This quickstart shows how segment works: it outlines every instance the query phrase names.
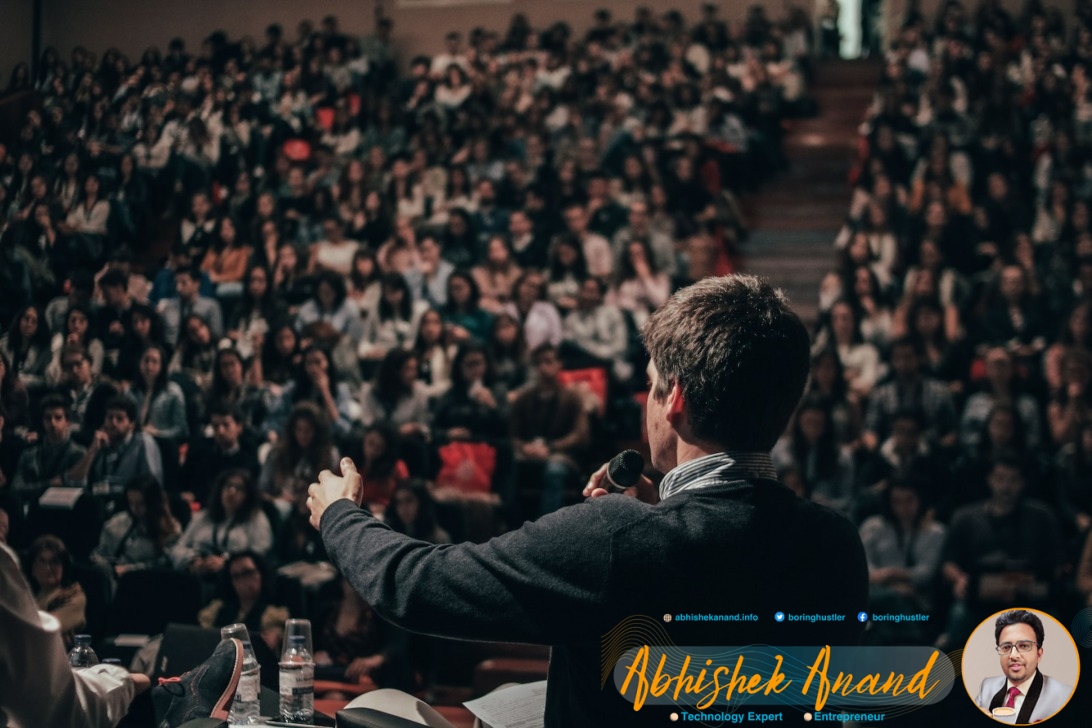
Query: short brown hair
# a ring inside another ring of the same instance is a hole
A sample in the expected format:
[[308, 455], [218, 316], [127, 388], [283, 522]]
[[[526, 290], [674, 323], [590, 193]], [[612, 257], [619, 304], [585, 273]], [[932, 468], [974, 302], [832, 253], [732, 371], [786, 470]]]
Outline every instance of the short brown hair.
[[765, 280], [749, 275], [732, 275], [704, 279], [675, 293], [644, 325], [643, 336], [649, 355], [659, 374], [658, 388], [651, 395], [662, 399], [676, 382], [680, 383], [692, 431], [699, 438], [733, 450], [769, 451], [783, 432], [803, 392], [810, 366], [810, 340], [805, 326], [791, 309], [785, 295]]

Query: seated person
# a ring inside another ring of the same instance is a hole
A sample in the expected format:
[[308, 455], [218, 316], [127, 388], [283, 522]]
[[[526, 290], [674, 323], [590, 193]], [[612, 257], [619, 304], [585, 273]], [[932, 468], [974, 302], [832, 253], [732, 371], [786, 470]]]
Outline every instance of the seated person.
[[246, 624], [250, 635], [260, 635], [273, 653], [280, 655], [282, 645], [284, 624], [290, 615], [286, 607], [270, 605], [272, 580], [268, 573], [265, 560], [258, 552], [243, 550], [228, 557], [221, 575], [217, 597], [198, 613], [198, 623], [205, 628], [219, 628], [238, 623]]
[[137, 405], [138, 419], [142, 431], [154, 437], [171, 442], [176, 446], [187, 438], [189, 434], [185, 397], [179, 385], [169, 380], [166, 358], [163, 348], [155, 344], [150, 344], [143, 349], [140, 355], [138, 377], [133, 381], [126, 394]]
[[263, 427], [273, 440], [282, 432], [285, 423], [294, 407], [303, 402], [312, 403], [324, 412], [335, 433], [339, 435], [349, 434], [353, 423], [353, 398], [348, 385], [338, 380], [336, 369], [329, 351], [317, 346], [310, 346], [303, 353], [302, 361], [293, 379], [284, 386], [280, 396]]
[[384, 522], [394, 530], [420, 540], [438, 544], [452, 542], [449, 534], [436, 523], [435, 502], [424, 480], [402, 480], [396, 486], [383, 518]]
[[778, 440], [770, 454], [778, 471], [793, 465], [799, 468], [804, 479], [807, 498], [848, 515], [854, 494], [854, 464], [850, 448], [837, 442], [830, 411], [825, 400], [816, 395], [806, 399], [800, 404], [792, 421], [791, 432]]
[[940, 565], [941, 550], [944, 544], [945, 528], [926, 515], [927, 505], [913, 477], [899, 475], [892, 480], [885, 494], [882, 512], [865, 520], [859, 529], [869, 566], [870, 586], [870, 600], [873, 611], [904, 612], [928, 611], [930, 591]]
[[114, 515], [105, 524], [97, 547], [91, 556], [93, 562], [109, 570], [116, 578], [130, 571], [170, 566], [169, 551], [177, 541], [182, 530], [178, 521], [173, 517], [163, 489], [153, 477], [146, 475], [129, 482], [125, 487], [125, 510]]
[[241, 350], [234, 348], [221, 348], [217, 350], [213, 367], [210, 387], [205, 394], [205, 403], [208, 413], [220, 409], [238, 407], [245, 434], [251, 438], [264, 438], [262, 427], [274, 402], [270, 390], [254, 380], [253, 375], [248, 380], [246, 365]]
[[84, 456], [85, 450], [71, 440], [68, 404], [59, 394], [45, 396], [41, 403], [42, 419], [42, 435], [22, 452], [16, 469], [13, 486], [15, 492], [25, 501], [36, 498], [48, 487], [66, 485], [68, 473]]
[[163, 471], [160, 451], [154, 439], [145, 433], [138, 431], [136, 423], [137, 412], [135, 402], [123, 396], [117, 396], [107, 404], [105, 422], [102, 429], [96, 432], [89, 448], [83, 457], [69, 473], [69, 480], [75, 484], [89, 484], [93, 494], [104, 496], [120, 496], [126, 483], [140, 476], [151, 475], [159, 482], [163, 483]]
[[[1049, 599], [1051, 586], [1060, 577], [1064, 556], [1059, 526], [1053, 512], [1043, 504], [1025, 497], [1025, 464], [1014, 457], [1002, 455], [995, 458], [988, 475], [990, 499], [958, 509], [952, 519], [943, 550], [942, 573], [957, 601], [956, 617], [949, 627], [949, 638], [959, 641], [968, 634], [987, 609], [994, 605], [1035, 602], [1041, 604]], [[1021, 534], [1020, 538], [1012, 538], [1013, 533]]]
[[569, 367], [605, 366], [615, 379], [621, 382], [628, 381], [633, 375], [635, 367], [627, 360], [628, 346], [628, 332], [624, 314], [617, 306], [604, 302], [607, 286], [603, 281], [593, 278], [585, 278], [580, 285], [576, 308], [566, 315], [564, 321], [564, 339], [561, 352]]
[[[18, 556], [6, 546], [0, 545], [0, 624], [5, 625], [3, 639], [0, 644], [0, 700], [7, 721], [13, 726], [86, 726], [90, 728], [114, 728], [125, 715], [135, 695], [147, 690], [150, 684], [147, 675], [130, 674], [119, 666], [103, 665], [74, 671], [69, 664], [57, 619], [41, 612], [18, 566]], [[222, 689], [229, 675], [217, 687]], [[165, 711], [158, 714], [162, 719], [168, 715]]]
[[457, 440], [496, 441], [505, 437], [507, 430], [507, 392], [497, 382], [488, 350], [482, 345], [471, 342], [459, 345], [452, 367], [452, 385], [436, 404], [433, 419], [433, 430], [437, 436]]
[[83, 447], [89, 446], [96, 432], [102, 428], [106, 414], [106, 404], [118, 395], [118, 389], [113, 383], [93, 373], [89, 354], [82, 346], [65, 344], [61, 352], [61, 361], [64, 377], [60, 393], [68, 400], [69, 406], [72, 438]]
[[415, 302], [405, 278], [399, 273], [392, 272], [384, 275], [382, 282], [382, 294], [374, 311], [369, 312], [364, 323], [364, 333], [358, 344], [357, 352], [360, 359], [375, 362], [383, 359], [389, 351], [411, 346], [415, 339], [421, 315], [430, 307], [426, 301]]
[[362, 422], [366, 426], [380, 420], [386, 420], [395, 425], [403, 436], [426, 436], [431, 416], [425, 384], [418, 379], [418, 358], [412, 351], [401, 349], [392, 349], [383, 359], [378, 368], [374, 381], [365, 384], [361, 392]]
[[410, 691], [416, 690], [416, 683], [408, 658], [408, 635], [379, 617], [346, 580], [342, 579], [342, 597], [316, 625], [314, 640], [315, 648], [316, 678], [356, 683], [365, 677], [371, 678], [379, 687]]
[[392, 494], [397, 484], [410, 476], [405, 462], [399, 458], [399, 437], [392, 424], [384, 421], [377, 421], [366, 428], [361, 439], [362, 454], [359, 471], [362, 477], [363, 487], [362, 504], [369, 506], [374, 513], [381, 513], [388, 505]]
[[892, 415], [891, 434], [880, 446], [878, 450], [863, 457], [856, 476], [858, 488], [853, 509], [856, 517], [862, 518], [879, 513], [884, 493], [891, 478], [897, 473], [912, 471], [923, 474], [923, 497], [932, 505], [946, 509], [950, 496], [951, 472], [946, 460], [937, 455], [923, 437], [924, 425], [920, 410], [904, 409]]
[[209, 438], [202, 438], [191, 444], [182, 470], [181, 483], [183, 498], [203, 504], [207, 503], [209, 484], [213, 482], [219, 474], [227, 470], [242, 469], [255, 477], [259, 469], [257, 446], [243, 434], [243, 412], [236, 406], [221, 404], [211, 410], [210, 418], [213, 435]]
[[202, 576], [217, 576], [224, 568], [228, 557], [232, 554], [248, 550], [265, 555], [273, 547], [273, 533], [268, 519], [260, 509], [260, 500], [254, 479], [244, 470], [231, 470], [222, 473], [216, 482], [208, 506], [193, 517], [179, 541], [171, 551], [171, 559], [175, 568], [188, 570]]
[[31, 545], [25, 561], [25, 573], [39, 610], [49, 613], [58, 620], [66, 649], [72, 647], [74, 635], [86, 625], [86, 597], [79, 583], [75, 581], [71, 555], [62, 540], [52, 535], [39, 536]]
[[297, 404], [290, 414], [282, 432], [264, 462], [258, 482], [258, 489], [262, 497], [273, 502], [282, 514], [288, 514], [298, 492], [307, 490], [310, 483], [315, 482], [322, 470], [335, 467], [339, 456], [331, 441], [331, 434], [327, 419], [315, 405], [305, 401]]
[[453, 341], [461, 343], [465, 341], [472, 340], [482, 343], [488, 341], [492, 328], [492, 315], [480, 306], [480, 294], [476, 280], [466, 270], [457, 270], [448, 277], [446, 302], [440, 309], [447, 329]]
[[518, 460], [543, 466], [540, 515], [545, 515], [563, 506], [565, 488], [577, 473], [577, 457], [588, 440], [589, 424], [581, 396], [562, 385], [558, 377], [561, 367], [557, 350], [552, 344], [542, 344], [533, 351], [532, 358], [536, 376], [534, 383], [521, 391], [512, 403], [510, 421], [514, 452]]
[[948, 387], [945, 383], [922, 375], [922, 354], [919, 344], [912, 339], [904, 338], [893, 343], [891, 350], [891, 365], [894, 376], [892, 380], [878, 386], [871, 395], [864, 425], [862, 440], [868, 448], [874, 450], [891, 434], [894, 415], [900, 410], [913, 406], [921, 412], [925, 428], [923, 433], [929, 444], [945, 448], [955, 446], [958, 441], [957, 417]]
[[213, 298], [208, 298], [200, 295], [202, 272], [195, 267], [176, 270], [175, 281], [176, 297], [162, 300], [158, 306], [158, 311], [163, 320], [166, 343], [173, 347], [179, 342], [183, 325], [188, 317], [195, 315], [200, 317], [208, 324], [214, 339], [219, 339], [224, 331], [222, 313], [219, 302]]
[[349, 337], [353, 341], [359, 341], [363, 333], [363, 324], [359, 308], [355, 301], [348, 297], [345, 278], [335, 272], [325, 271], [316, 275], [316, 286], [314, 296], [300, 307], [296, 321], [297, 329], [302, 331], [307, 325], [320, 321], [326, 322], [341, 335]]

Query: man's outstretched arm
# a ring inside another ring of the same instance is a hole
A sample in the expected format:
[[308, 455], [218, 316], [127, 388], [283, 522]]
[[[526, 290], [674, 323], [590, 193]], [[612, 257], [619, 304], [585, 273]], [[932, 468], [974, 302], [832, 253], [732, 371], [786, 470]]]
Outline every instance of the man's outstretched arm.
[[342, 460], [342, 478], [326, 471], [310, 489], [313, 525], [319, 526], [328, 554], [362, 598], [393, 623], [411, 631], [463, 639], [557, 644], [579, 635], [583, 628], [598, 638], [604, 613], [603, 604], [609, 585], [611, 534], [602, 510], [606, 504], [599, 501], [561, 510], [483, 544], [434, 545], [397, 533], [357, 506], [352, 500], [359, 477], [351, 460]]

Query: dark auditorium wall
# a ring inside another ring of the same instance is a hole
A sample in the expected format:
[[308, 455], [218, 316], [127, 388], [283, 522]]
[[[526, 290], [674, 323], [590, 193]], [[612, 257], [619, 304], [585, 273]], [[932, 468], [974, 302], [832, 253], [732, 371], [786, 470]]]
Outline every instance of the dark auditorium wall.
[[[293, 40], [297, 22], [306, 16], [316, 21], [329, 12], [338, 16], [343, 32], [360, 35], [373, 32], [375, 0], [325, 0], [306, 3], [292, 0], [113, 0], [106, 4], [84, 0], [45, 0], [43, 27], [43, 46], [54, 45], [64, 54], [79, 42], [98, 53], [114, 45], [135, 59], [150, 42], [164, 48], [170, 38], [181, 35], [192, 50], [211, 31], [222, 27], [234, 38], [248, 33], [260, 41], [265, 27], [271, 22], [280, 22]], [[525, 12], [537, 28], [564, 19], [580, 32], [591, 24], [594, 8], [607, 7], [619, 17], [632, 18], [634, 9], [642, 4], [665, 9], [675, 6], [689, 19], [697, 18], [702, 0], [644, 0], [514, 0], [510, 2], [465, 2], [451, 6], [405, 7], [397, 0], [387, 0], [385, 6], [394, 23], [399, 55], [406, 59], [419, 52], [429, 54], [442, 50], [444, 33], [452, 29], [468, 31], [476, 25], [503, 32], [514, 12]], [[728, 19], [742, 19], [748, 2], [725, 2], [721, 14]], [[773, 13], [780, 14], [783, 0], [763, 0]]]
[[[339, 17], [343, 32], [360, 35], [373, 32], [375, 0], [317, 0], [307, 3], [296, 0], [112, 0], [105, 2], [85, 0], [43, 0], [43, 47], [54, 45], [64, 56], [79, 43], [98, 53], [115, 46], [135, 60], [150, 43], [164, 48], [171, 37], [182, 36], [192, 51], [212, 30], [224, 29], [233, 37], [249, 34], [261, 43], [263, 30], [270, 22], [280, 22], [293, 39], [297, 22], [306, 16], [316, 21], [329, 12]], [[594, 8], [607, 7], [619, 18], [631, 19], [635, 8], [645, 4], [661, 12], [671, 8], [679, 9], [690, 22], [698, 18], [703, 0], [502, 0], [498, 2], [462, 0], [455, 5], [419, 7], [420, 0], [386, 0], [385, 6], [395, 25], [395, 38], [400, 59], [406, 59], [417, 53], [431, 54], [440, 51], [444, 33], [454, 28], [465, 32], [476, 26], [503, 32], [514, 12], [525, 12], [535, 27], [542, 28], [557, 20], [566, 20], [580, 33], [591, 24]], [[765, 5], [771, 17], [782, 17], [786, 6], [799, 3], [813, 12], [820, 0], [720, 0], [721, 17], [732, 22], [742, 20], [749, 5]], [[889, 0], [885, 3], [887, 26], [896, 28], [909, 0]], [[921, 6], [927, 17], [931, 19], [942, 0], [922, 0]], [[1072, 16], [1072, 0], [1046, 0], [1046, 5], [1061, 7], [1067, 16]], [[1002, 0], [1003, 5], [1018, 15], [1025, 0]], [[0, 0], [0, 7], [14, 4], [30, 6], [29, 0]], [[0, 23], [0, 41], [8, 37], [7, 22]], [[29, 51], [29, 8], [26, 35], [20, 37]], [[0, 68], [11, 68], [1, 62], [8, 50], [0, 45]], [[964, 0], [969, 10], [976, 6], [974, 0]]]
[[33, 0], [0, 0], [0, 93], [7, 88], [12, 68], [19, 62], [30, 63], [32, 55]]

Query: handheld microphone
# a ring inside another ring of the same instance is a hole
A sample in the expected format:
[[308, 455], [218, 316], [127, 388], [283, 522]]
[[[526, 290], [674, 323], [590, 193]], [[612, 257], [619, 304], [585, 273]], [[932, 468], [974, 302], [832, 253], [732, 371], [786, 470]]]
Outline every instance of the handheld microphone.
[[643, 473], [644, 460], [639, 452], [629, 449], [618, 454], [609, 461], [607, 472], [603, 484], [608, 492], [615, 493], [622, 493], [628, 488], [635, 486], [639, 481]]

